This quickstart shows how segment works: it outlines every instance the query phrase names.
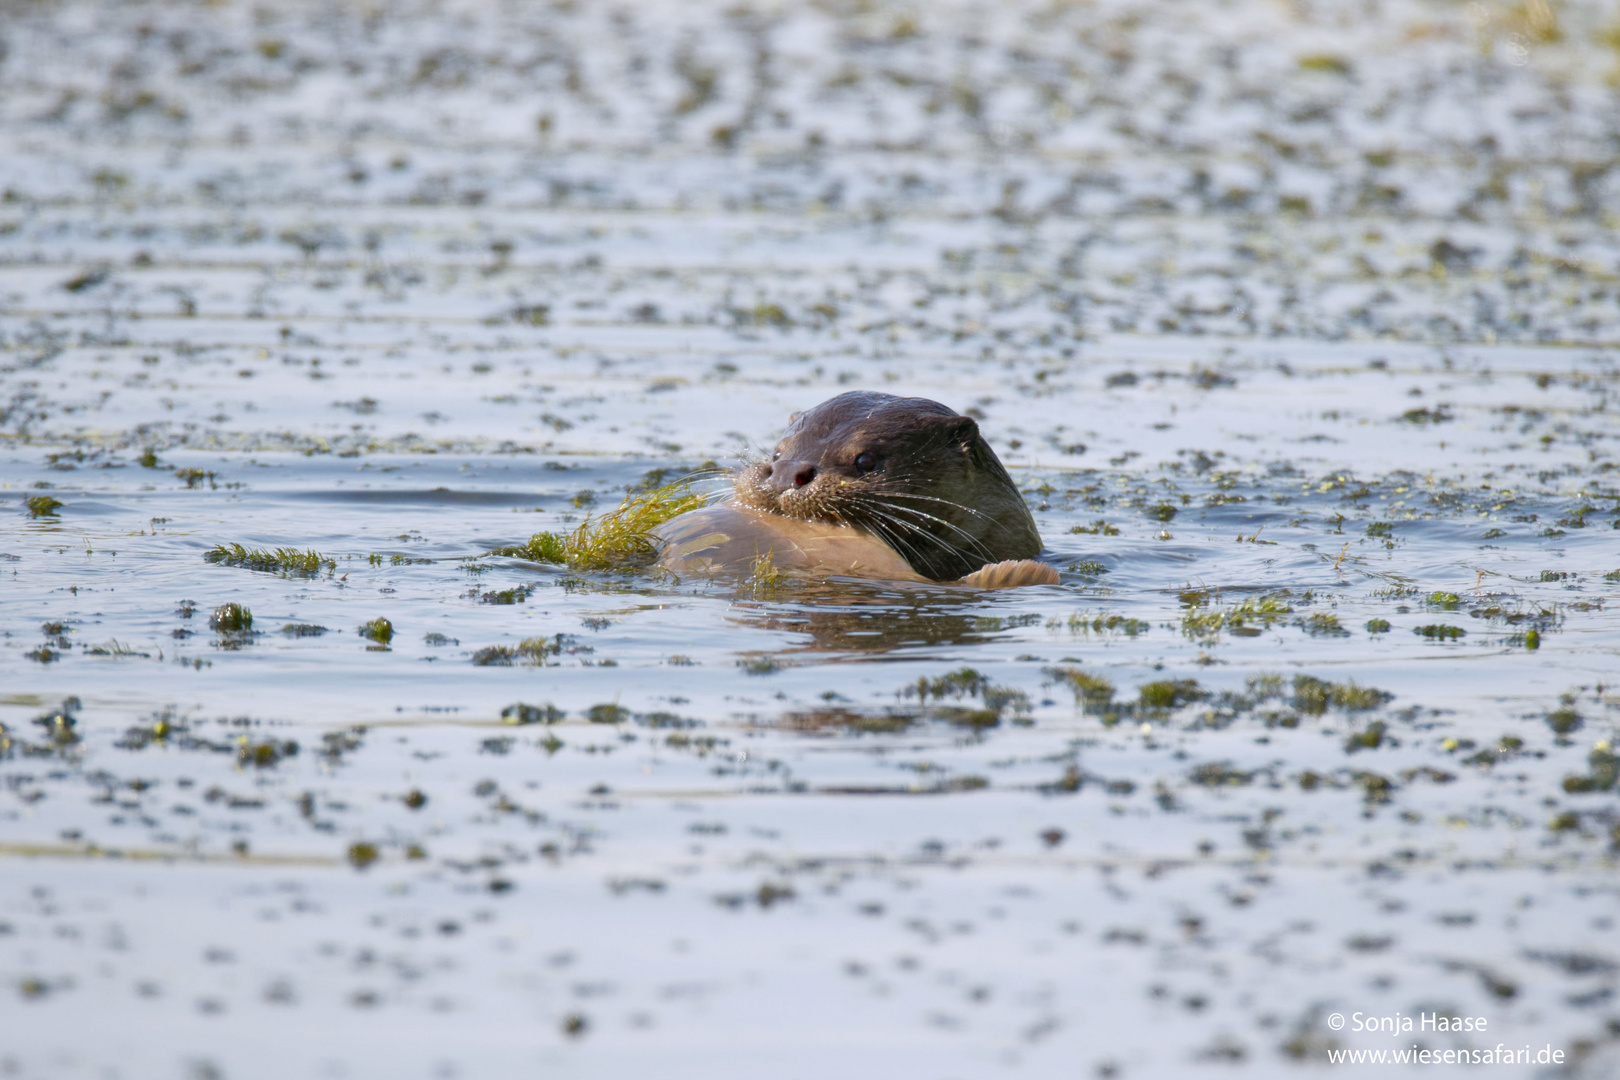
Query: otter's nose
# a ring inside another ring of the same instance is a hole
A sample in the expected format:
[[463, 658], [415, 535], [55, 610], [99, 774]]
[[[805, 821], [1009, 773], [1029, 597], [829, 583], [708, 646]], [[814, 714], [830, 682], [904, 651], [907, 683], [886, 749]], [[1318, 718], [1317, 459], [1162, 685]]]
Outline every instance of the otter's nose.
[[801, 488], [812, 482], [816, 475], [816, 466], [808, 462], [779, 460], [773, 464], [770, 479], [771, 485], [775, 490], [782, 491], [791, 488]]

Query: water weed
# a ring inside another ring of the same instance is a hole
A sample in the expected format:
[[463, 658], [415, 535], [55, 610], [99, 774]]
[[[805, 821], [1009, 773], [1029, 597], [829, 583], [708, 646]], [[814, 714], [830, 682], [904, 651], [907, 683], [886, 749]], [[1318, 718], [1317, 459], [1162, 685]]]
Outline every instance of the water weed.
[[525, 545], [495, 549], [492, 554], [566, 566], [570, 569], [604, 571], [637, 569], [649, 565], [658, 555], [651, 533], [654, 528], [681, 513], [700, 507], [705, 500], [684, 482], [675, 482], [642, 493], [627, 495], [619, 507], [597, 517], [589, 517], [570, 533], [543, 532], [535, 534]]

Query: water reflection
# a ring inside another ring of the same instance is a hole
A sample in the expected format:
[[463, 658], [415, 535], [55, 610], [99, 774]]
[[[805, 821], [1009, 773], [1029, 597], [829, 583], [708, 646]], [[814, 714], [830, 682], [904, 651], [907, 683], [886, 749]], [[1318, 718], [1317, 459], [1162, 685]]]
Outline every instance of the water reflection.
[[988, 614], [997, 608], [975, 591], [920, 585], [834, 580], [820, 583], [782, 586], [779, 593], [792, 595], [790, 599], [739, 598], [726, 620], [739, 627], [809, 635], [809, 640], [780, 650], [784, 653], [847, 652], [873, 655], [920, 647], [978, 644], [994, 640], [999, 633], [1041, 621], [1039, 613], [1007, 615]]

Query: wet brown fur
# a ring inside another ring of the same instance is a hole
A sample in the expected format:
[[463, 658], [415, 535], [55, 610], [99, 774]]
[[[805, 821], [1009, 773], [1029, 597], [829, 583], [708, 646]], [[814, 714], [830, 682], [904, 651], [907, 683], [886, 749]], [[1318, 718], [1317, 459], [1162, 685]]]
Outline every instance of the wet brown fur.
[[771, 459], [744, 468], [734, 477], [738, 501], [745, 506], [794, 519], [851, 525], [883, 540], [923, 576], [942, 582], [960, 579], [990, 563], [1036, 558], [1042, 546], [1034, 521], [1011, 478], [979, 432], [976, 422], [932, 400], [861, 391], [842, 394], [794, 417]]

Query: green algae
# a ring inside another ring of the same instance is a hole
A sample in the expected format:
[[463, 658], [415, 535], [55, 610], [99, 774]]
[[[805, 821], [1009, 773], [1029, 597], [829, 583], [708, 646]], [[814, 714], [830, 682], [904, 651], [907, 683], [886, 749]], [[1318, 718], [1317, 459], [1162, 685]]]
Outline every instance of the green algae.
[[93, 656], [150, 658], [151, 654], [147, 652], [143, 652], [115, 639], [86, 648], [85, 655]]
[[314, 577], [324, 569], [329, 575], [335, 571], [335, 560], [311, 549], [302, 551], [292, 548], [280, 547], [273, 549], [249, 548], [237, 543], [217, 545], [203, 555], [205, 561], [217, 565], [240, 567], [258, 571], [276, 573], [286, 577], [297, 576]]
[[525, 602], [537, 586], [531, 585], [521, 585], [503, 590], [483, 592], [477, 594], [480, 602], [495, 605], [512, 605]]
[[358, 629], [359, 635], [380, 645], [386, 646], [390, 643], [395, 632], [393, 625], [387, 618], [377, 617], [360, 625]]
[[1345, 741], [1344, 748], [1347, 753], [1353, 753], [1365, 749], [1376, 749], [1384, 744], [1388, 726], [1382, 721], [1373, 721], [1365, 730], [1358, 732], [1352, 732]]
[[361, 726], [325, 733], [322, 737], [322, 755], [331, 763], [335, 764], [341, 761], [344, 755], [363, 747], [366, 728]]
[[1343, 628], [1338, 617], [1330, 613], [1313, 613], [1299, 624], [1308, 635], [1315, 637], [1348, 637], [1350, 632]]
[[965, 667], [953, 672], [933, 678], [922, 677], [912, 686], [903, 690], [903, 696], [910, 697], [914, 696], [925, 702], [930, 699], [959, 698], [978, 696], [991, 684], [989, 679], [974, 669]]
[[56, 517], [60, 508], [64, 506], [63, 502], [47, 495], [31, 496], [24, 501], [31, 519], [37, 519], [43, 517]]
[[[1010, 710], [1015, 721], [1022, 723], [1033, 709], [1025, 691], [995, 684], [986, 676], [972, 668], [962, 668], [934, 678], [923, 677], [899, 691], [900, 698], [916, 698], [923, 707], [924, 715], [959, 726], [980, 729], [997, 726]], [[959, 700], [977, 697], [981, 707], [936, 704], [929, 707], [929, 701]]]
[[564, 716], [564, 712], [549, 702], [537, 706], [519, 702], [503, 708], [500, 715], [503, 723], [515, 725], [544, 724], [548, 725], [560, 722]]
[[216, 474], [212, 472], [194, 468], [177, 470], [174, 474], [175, 478], [184, 482], [188, 490], [199, 489], [205, 482], [216, 487], [213, 483], [216, 478]]
[[346, 852], [346, 857], [350, 864], [359, 870], [364, 870], [379, 859], [381, 853], [377, 845], [366, 842], [355, 842], [349, 846]]
[[1186, 608], [1182, 616], [1182, 633], [1191, 640], [1207, 640], [1217, 638], [1224, 630], [1240, 637], [1255, 636], [1291, 615], [1295, 609], [1287, 602], [1290, 594], [1285, 591], [1250, 598], [1228, 608], [1208, 607], [1213, 595], [1200, 589], [1182, 592], [1180, 599]]
[[1559, 708], [1548, 713], [1546, 717], [1547, 726], [1556, 734], [1561, 737], [1581, 728], [1584, 724], [1584, 717], [1577, 711], [1566, 697], [1565, 701]]
[[1620, 757], [1605, 744], [1591, 750], [1588, 756], [1589, 772], [1584, 775], [1568, 775], [1562, 782], [1563, 791], [1570, 794], [1587, 794], [1614, 790], [1620, 783]]
[[299, 753], [299, 744], [294, 740], [253, 742], [245, 736], [240, 736], [237, 743], [236, 756], [239, 765], [264, 768], [276, 765], [283, 759], [295, 756]]
[[476, 666], [511, 666], [519, 661], [538, 666], [543, 665], [548, 658], [560, 654], [573, 639], [560, 633], [549, 638], [537, 637], [521, 640], [517, 646], [489, 646], [476, 650], [471, 661]]
[[228, 602], [217, 607], [210, 616], [209, 623], [210, 628], [222, 634], [231, 635], [245, 635], [252, 631], [253, 617], [249, 608], [234, 602]]
[[1353, 69], [1350, 63], [1342, 57], [1331, 54], [1311, 54], [1299, 58], [1297, 64], [1303, 70], [1345, 76], [1350, 75]]
[[1068, 686], [1073, 692], [1076, 704], [1081, 705], [1088, 711], [1094, 712], [1106, 709], [1112, 702], [1116, 689], [1113, 683], [1102, 677], [1073, 667], [1054, 667], [1046, 669], [1046, 675], [1054, 681]]
[[1390, 779], [1379, 774], [1366, 771], [1352, 773], [1351, 780], [1362, 790], [1364, 802], [1370, 807], [1389, 803], [1398, 786]]
[[1204, 763], [1191, 770], [1188, 777], [1192, 783], [1206, 787], [1230, 787], [1245, 786], [1253, 781], [1255, 773], [1234, 768], [1229, 761]]
[[774, 559], [774, 551], [768, 550], [755, 557], [745, 583], [751, 594], [757, 599], [773, 599], [778, 596], [788, 579], [776, 565]]
[[36, 717], [33, 722], [43, 730], [51, 750], [63, 750], [80, 742], [81, 738], [77, 731], [78, 720], [76, 714], [81, 706], [80, 700], [76, 697], [70, 697], [63, 700], [59, 708]]
[[906, 710], [887, 710], [879, 712], [862, 711], [843, 707], [832, 707], [823, 709], [785, 712], [781, 719], [781, 726], [789, 730], [810, 733], [818, 733], [834, 729], [852, 733], [891, 734], [903, 731], [911, 727], [922, 718], [917, 712]]
[[1322, 715], [1330, 707], [1341, 709], [1347, 712], [1367, 711], [1379, 707], [1393, 699], [1393, 694], [1374, 688], [1361, 686], [1355, 682], [1335, 683], [1300, 674], [1292, 679], [1293, 707], [1307, 715]]
[[658, 550], [651, 531], [675, 516], [703, 505], [705, 499], [683, 481], [658, 487], [644, 493], [627, 495], [618, 508], [596, 517], [588, 517], [571, 533], [540, 532], [523, 545], [494, 549], [491, 554], [565, 566], [570, 569], [606, 571], [639, 569], [656, 560]]
[[1119, 528], [1109, 524], [1103, 519], [1098, 519], [1089, 525], [1075, 525], [1068, 530], [1070, 534], [1088, 535], [1119, 536], [1120, 532]]
[[1119, 633], [1133, 639], [1151, 630], [1151, 624], [1145, 621], [1113, 613], [1103, 612], [1094, 615], [1076, 612], [1063, 619], [1056, 617], [1049, 619], [1045, 624], [1048, 630], [1055, 631], [1066, 628], [1071, 634], [1080, 635]]
[[1161, 680], [1141, 685], [1138, 689], [1139, 703], [1142, 708], [1154, 711], [1165, 711], [1207, 698], [1210, 694], [1200, 687], [1195, 679]]

